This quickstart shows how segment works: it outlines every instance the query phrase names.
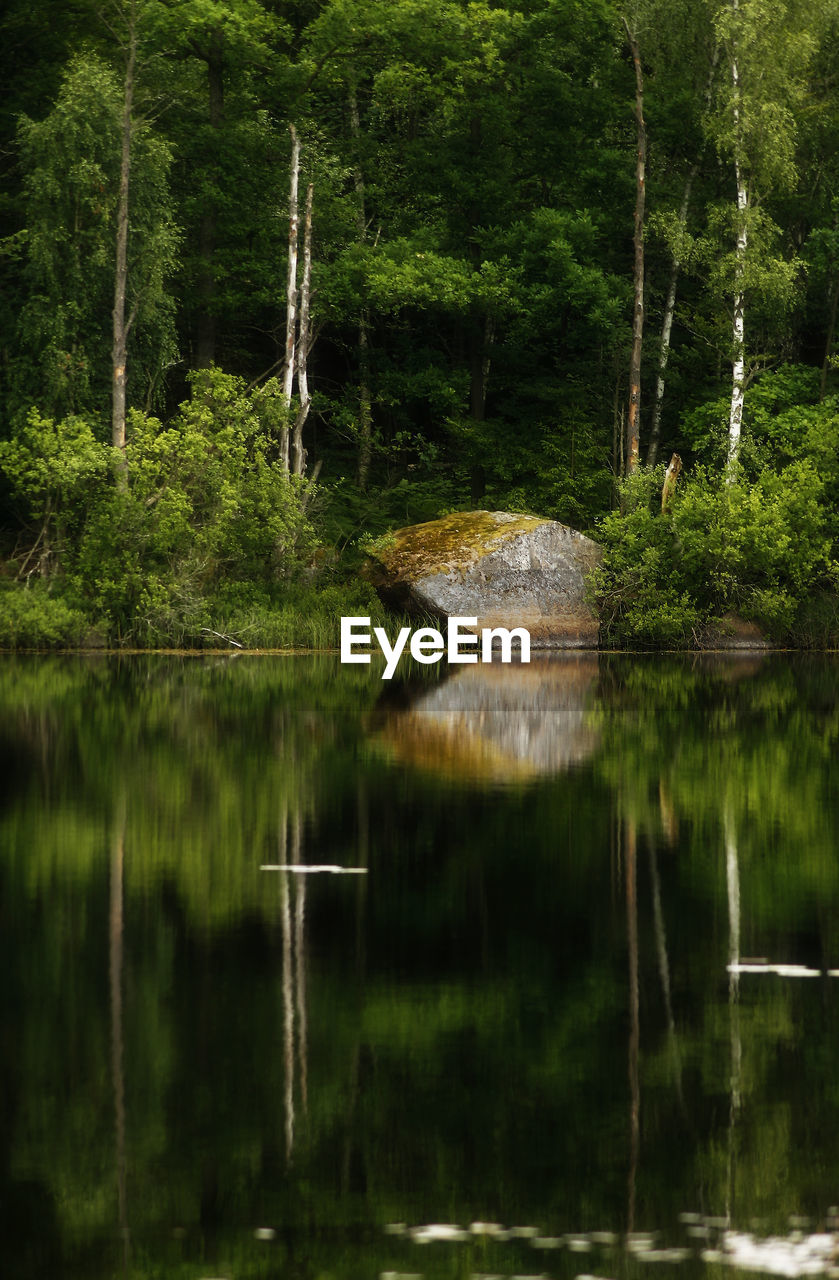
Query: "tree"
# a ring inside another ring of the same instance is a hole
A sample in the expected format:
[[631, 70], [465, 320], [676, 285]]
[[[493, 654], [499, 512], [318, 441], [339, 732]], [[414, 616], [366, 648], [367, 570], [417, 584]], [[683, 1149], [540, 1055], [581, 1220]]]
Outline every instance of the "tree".
[[628, 474], [636, 469], [639, 459], [640, 406], [641, 392], [641, 365], [644, 319], [644, 219], [646, 192], [646, 165], [647, 143], [643, 101], [643, 75], [637, 35], [624, 17], [624, 25], [634, 67], [636, 87], [635, 99], [636, 135], [636, 196], [633, 239], [634, 247], [634, 274], [633, 334], [629, 384], [629, 410], [627, 418], [627, 435], [625, 467]]
[[149, 29], [149, 42], [158, 52], [158, 79], [170, 102], [165, 124], [181, 161], [174, 175], [174, 188], [185, 236], [178, 278], [183, 298], [179, 322], [190, 368], [205, 368], [215, 363], [253, 377], [282, 357], [282, 306], [278, 305], [277, 264], [282, 258], [283, 229], [276, 213], [286, 197], [280, 175], [284, 150], [282, 115], [298, 93], [285, 55], [293, 33], [274, 5], [257, 0], [158, 0]]
[[765, 0], [729, 0], [716, 13], [716, 31], [726, 53], [730, 76], [726, 87], [721, 86], [715, 134], [719, 150], [731, 162], [736, 197], [733, 213], [734, 249], [732, 267], [732, 380], [728, 427], [728, 464], [730, 473], [739, 456], [744, 394], [747, 381], [746, 309], [749, 286], [771, 287], [776, 308], [788, 309], [795, 270], [789, 262], [756, 262], [748, 256], [752, 231], [763, 232], [759, 249], [765, 258], [769, 222], [761, 213], [760, 200], [775, 190], [791, 188], [795, 178], [794, 147], [796, 132], [796, 112], [805, 92], [805, 71], [815, 46], [814, 36], [822, 19], [811, 8], [789, 0], [779, 4]]
[[137, 49], [137, 11], [136, 0], [129, 0], [126, 15], [126, 38], [123, 106], [122, 110], [119, 188], [116, 222], [116, 250], [114, 292], [112, 361], [113, 367], [112, 412], [112, 444], [119, 452], [119, 465], [124, 473], [127, 341], [136, 316], [139, 300], [135, 301], [130, 314], [126, 320], [126, 295], [128, 280], [128, 251], [130, 176], [135, 74]]
[[[168, 291], [177, 240], [168, 191], [169, 147], [144, 123], [136, 120], [131, 138], [130, 99], [111, 70], [97, 57], [83, 56], [69, 64], [53, 109], [41, 122], [23, 117], [19, 132], [23, 173], [27, 253], [25, 272], [30, 294], [19, 319], [22, 351], [18, 356], [18, 403], [31, 402], [33, 384], [37, 384], [39, 405], [53, 416], [87, 412], [105, 421], [105, 406], [112, 401], [115, 444], [126, 396], [147, 404], [157, 392], [164, 369], [174, 357], [173, 301]], [[125, 352], [132, 335], [135, 355], [134, 372], [127, 378]], [[131, 237], [128, 233], [129, 163], [131, 167]]]

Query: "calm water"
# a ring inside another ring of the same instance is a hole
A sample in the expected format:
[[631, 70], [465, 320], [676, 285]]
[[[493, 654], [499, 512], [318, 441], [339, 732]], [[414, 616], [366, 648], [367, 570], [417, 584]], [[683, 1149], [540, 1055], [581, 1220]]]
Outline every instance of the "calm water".
[[[310, 658], [3, 659], [0, 672], [0, 1274], [4, 1277], [298, 1277], [302, 1280], [395, 1277], [699, 1277], [738, 1261], [752, 1270], [835, 1273], [833, 1233], [839, 1189], [839, 831], [839, 659], [635, 658], [585, 655], [383, 685], [373, 671]], [[345, 868], [344, 874], [266, 869], [299, 865]]]

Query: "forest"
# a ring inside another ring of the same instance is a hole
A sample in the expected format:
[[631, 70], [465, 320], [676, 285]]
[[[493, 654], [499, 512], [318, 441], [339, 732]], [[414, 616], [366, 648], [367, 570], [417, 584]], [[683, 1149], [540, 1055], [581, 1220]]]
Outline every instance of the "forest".
[[839, 92], [839, 4], [830, 0], [338, 0], [8, 0], [0, 23], [3, 93], [0, 122], [0, 647], [195, 645], [229, 636], [248, 647], [334, 646], [341, 613], [383, 614], [360, 571], [366, 546], [392, 529], [461, 509], [530, 511], [592, 534], [606, 549], [593, 589], [605, 642], [635, 646], [693, 645], [708, 625], [735, 612], [783, 643], [822, 648], [839, 642]]

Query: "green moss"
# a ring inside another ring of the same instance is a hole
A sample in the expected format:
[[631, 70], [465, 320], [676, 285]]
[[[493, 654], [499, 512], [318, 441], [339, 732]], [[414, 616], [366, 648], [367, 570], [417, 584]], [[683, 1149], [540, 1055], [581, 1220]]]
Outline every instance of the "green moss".
[[506, 541], [539, 528], [549, 522], [542, 518], [525, 515], [478, 511], [474, 512], [456, 512], [437, 520], [401, 529], [387, 535], [368, 549], [375, 568], [383, 569], [388, 577], [415, 579], [422, 576], [468, 568], [481, 556], [495, 550]]

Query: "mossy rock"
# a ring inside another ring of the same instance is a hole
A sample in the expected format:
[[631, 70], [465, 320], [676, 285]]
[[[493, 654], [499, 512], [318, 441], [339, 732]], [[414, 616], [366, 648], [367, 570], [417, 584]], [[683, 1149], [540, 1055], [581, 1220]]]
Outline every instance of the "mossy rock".
[[560, 523], [537, 517], [512, 513], [479, 511], [453, 514], [431, 522], [404, 528], [379, 540], [370, 553], [367, 574], [387, 604], [445, 621], [449, 617], [477, 617], [476, 631], [486, 627], [526, 627], [530, 632], [533, 647], [596, 647], [598, 626], [596, 617], [586, 599], [586, 577], [600, 560], [601, 550], [592, 540]]

